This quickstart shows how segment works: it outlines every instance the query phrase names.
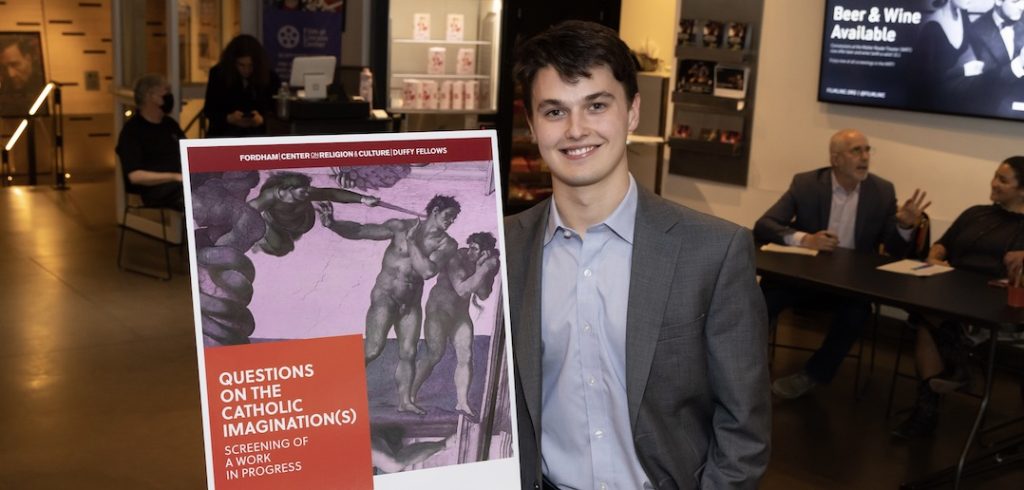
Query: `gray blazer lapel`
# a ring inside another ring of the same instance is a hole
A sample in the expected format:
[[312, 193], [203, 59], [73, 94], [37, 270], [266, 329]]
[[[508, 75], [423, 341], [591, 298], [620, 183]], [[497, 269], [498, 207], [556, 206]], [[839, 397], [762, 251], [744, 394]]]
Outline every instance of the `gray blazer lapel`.
[[626, 344], [626, 362], [627, 396], [631, 426], [635, 428], [640, 405], [646, 388], [675, 269], [678, 253], [682, 244], [679, 238], [666, 234], [678, 222], [665, 203], [648, 191], [638, 187], [639, 195], [633, 245], [627, 317]]
[[523, 392], [531, 420], [539, 439], [540, 429], [541, 389], [541, 302], [543, 251], [544, 234], [549, 214], [550, 200], [539, 205], [539, 213], [530, 213], [520, 217], [519, 225], [523, 227], [522, 242], [509, 245], [512, 247], [524, 247], [526, 260], [524, 274], [521, 309], [519, 313], [520, 327], [514, 331], [514, 345]]

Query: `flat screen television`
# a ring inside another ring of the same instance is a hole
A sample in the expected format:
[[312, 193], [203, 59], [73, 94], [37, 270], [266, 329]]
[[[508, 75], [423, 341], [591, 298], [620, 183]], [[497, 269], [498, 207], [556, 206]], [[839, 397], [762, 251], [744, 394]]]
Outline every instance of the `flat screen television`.
[[1024, 121], [1024, 1], [1006, 0], [997, 5], [995, 0], [826, 0], [826, 6], [818, 94], [818, 101]]

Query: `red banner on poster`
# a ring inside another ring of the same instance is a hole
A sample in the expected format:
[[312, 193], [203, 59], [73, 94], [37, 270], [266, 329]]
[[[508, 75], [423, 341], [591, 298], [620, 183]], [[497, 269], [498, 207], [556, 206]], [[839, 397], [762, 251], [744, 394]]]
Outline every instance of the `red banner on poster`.
[[206, 373], [213, 452], [213, 471], [217, 489], [343, 488], [350, 489], [372, 489], [369, 416], [362, 339], [359, 335], [343, 336], [223, 347], [206, 350]]

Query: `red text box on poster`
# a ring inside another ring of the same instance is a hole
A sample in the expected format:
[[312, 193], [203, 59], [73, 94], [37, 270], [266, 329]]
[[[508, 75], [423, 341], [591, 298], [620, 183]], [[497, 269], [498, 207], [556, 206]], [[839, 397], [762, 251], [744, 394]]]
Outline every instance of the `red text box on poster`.
[[210, 348], [205, 349], [205, 354], [215, 485], [218, 490], [231, 489], [259, 490], [288, 488], [317, 489], [372, 489], [373, 483], [363, 341], [360, 335], [345, 336]]

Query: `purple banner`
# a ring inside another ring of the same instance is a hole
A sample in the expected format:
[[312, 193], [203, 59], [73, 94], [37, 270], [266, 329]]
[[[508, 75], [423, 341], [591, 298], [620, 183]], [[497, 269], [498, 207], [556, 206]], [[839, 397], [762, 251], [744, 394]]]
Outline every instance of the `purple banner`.
[[284, 81], [289, 79], [293, 59], [298, 56], [330, 55], [340, 59], [341, 49], [341, 38], [344, 16], [341, 12], [292, 11], [269, 6], [264, 9], [263, 18], [263, 44], [267, 52], [269, 64]]

